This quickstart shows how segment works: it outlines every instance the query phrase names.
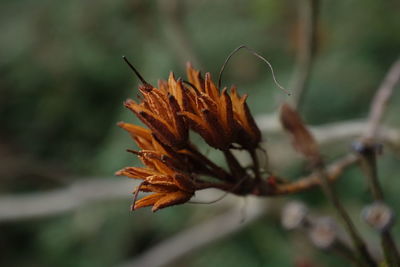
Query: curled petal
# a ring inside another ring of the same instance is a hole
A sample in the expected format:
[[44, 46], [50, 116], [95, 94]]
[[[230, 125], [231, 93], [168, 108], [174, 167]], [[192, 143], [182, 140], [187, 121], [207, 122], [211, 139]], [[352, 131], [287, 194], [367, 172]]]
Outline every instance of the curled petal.
[[146, 182], [150, 183], [149, 184], [161, 185], [174, 186], [175, 184], [175, 180], [174, 182], [173, 177], [166, 175], [154, 175], [146, 177]]
[[157, 199], [153, 206], [152, 211], [154, 212], [160, 209], [170, 206], [184, 203], [190, 200], [190, 199], [193, 195], [193, 194], [181, 191], [178, 191], [166, 194], [165, 194]]
[[130, 178], [139, 179], [144, 179], [149, 176], [157, 174], [155, 171], [147, 168], [135, 167], [127, 167], [123, 169], [116, 172], [115, 174], [118, 176], [125, 176]]
[[134, 207], [133, 205], [132, 210], [135, 210], [143, 207], [152, 206], [158, 201], [167, 195], [164, 193], [156, 193], [146, 196], [135, 202]]
[[140, 186], [140, 191], [145, 192], [163, 193], [168, 193], [173, 191], [177, 191], [179, 189], [175, 186], [164, 185], [150, 184], [144, 184]]

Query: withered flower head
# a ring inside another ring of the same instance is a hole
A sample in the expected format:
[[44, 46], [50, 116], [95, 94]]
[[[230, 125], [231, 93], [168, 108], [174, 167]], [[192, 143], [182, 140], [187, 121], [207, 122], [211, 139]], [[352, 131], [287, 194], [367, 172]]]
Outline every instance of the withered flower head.
[[[240, 184], [244, 186], [242, 190], [235, 189], [236, 193], [250, 192], [254, 184], [253, 180], [227, 150], [238, 147], [232, 144], [239, 144], [241, 149], [246, 149], [253, 153], [261, 139], [261, 134], [252, 117], [246, 103], [246, 95], [241, 97], [237, 94], [236, 89], [232, 87], [230, 95], [225, 87], [221, 92], [211, 78], [210, 73], [206, 73], [204, 79], [198, 70], [193, 69], [188, 63], [187, 70], [189, 83], [177, 78], [171, 73], [167, 81], [159, 81], [157, 89], [145, 81], [129, 62], [125, 59], [132, 68], [142, 82], [139, 90], [141, 94], [139, 103], [130, 99], [125, 102], [125, 106], [135, 113], [148, 129], [140, 126], [122, 122], [118, 123], [120, 127], [128, 131], [141, 150], [137, 151], [128, 150], [139, 156], [145, 167], [125, 167], [116, 174], [142, 180], [141, 184], [135, 191], [135, 199], [132, 210], [151, 205], [153, 211], [166, 207], [187, 202], [194, 194], [196, 190], [212, 187], [230, 190], [241, 179]], [[225, 151], [229, 165], [230, 173], [218, 166], [198, 151], [196, 147], [189, 141], [188, 134], [189, 128], [197, 132], [210, 146]], [[153, 193], [136, 201], [138, 191]], [[208, 175], [217, 181], [202, 180], [200, 175]]]
[[175, 97], [171, 94], [163, 90], [159, 90], [149, 85], [142, 85], [138, 88], [142, 95], [142, 102], [138, 104], [133, 100], [130, 99], [125, 102], [125, 106], [134, 112], [143, 123], [147, 125], [158, 139], [163, 143], [173, 148], [177, 148], [178, 149], [184, 147], [187, 142], [188, 136], [188, 129], [181, 115], [179, 116], [181, 109]]
[[144, 192], [153, 192], [153, 193], [141, 199], [133, 204], [132, 210], [138, 209], [143, 207], [152, 206], [152, 211], [156, 211], [162, 208], [187, 202], [194, 194], [195, 188], [192, 177], [188, 174], [182, 173], [172, 168], [161, 159], [159, 154], [152, 152], [147, 152], [143, 151], [137, 153], [146, 167], [128, 167], [121, 170], [116, 173], [118, 175], [126, 176], [131, 178], [144, 180], [136, 190]]
[[251, 114], [249, 109], [247, 103], [246, 104], [247, 95], [239, 96], [235, 87], [231, 87], [231, 97], [233, 105], [234, 114], [235, 120], [237, 124], [237, 129], [238, 133], [237, 133], [235, 141], [247, 149], [252, 149], [256, 148], [259, 144], [261, 140], [261, 132], [256, 124], [254, 119]]
[[236, 92], [236, 89], [232, 88], [230, 96], [225, 87], [221, 92], [212, 80], [210, 73], [206, 73], [204, 80], [201, 75], [200, 71], [193, 69], [189, 63], [187, 66], [187, 73], [189, 80], [193, 87], [188, 89], [188, 93], [190, 101], [190, 107], [182, 112], [189, 121], [192, 129], [200, 134], [210, 146], [223, 150], [229, 149], [234, 142], [238, 143], [247, 149], [255, 148], [259, 143], [261, 139], [261, 134], [252, 117], [245, 101], [247, 96], [240, 98]]

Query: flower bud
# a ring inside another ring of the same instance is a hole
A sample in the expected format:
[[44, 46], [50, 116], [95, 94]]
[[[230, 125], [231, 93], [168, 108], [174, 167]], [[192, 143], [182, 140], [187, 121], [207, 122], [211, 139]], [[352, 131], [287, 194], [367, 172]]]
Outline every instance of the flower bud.
[[313, 244], [317, 247], [322, 249], [326, 249], [330, 248], [334, 244], [337, 239], [337, 226], [335, 222], [332, 218], [328, 217], [318, 218], [313, 224], [313, 227], [310, 229], [309, 236]]
[[379, 231], [384, 231], [388, 229], [393, 225], [394, 221], [394, 213], [392, 209], [387, 205], [381, 201], [377, 201], [372, 204], [365, 207], [362, 211], [361, 216], [364, 221], [368, 224], [375, 229]]
[[289, 230], [292, 230], [300, 227], [305, 224], [307, 213], [308, 215], [308, 209], [302, 202], [298, 201], [292, 201], [285, 205], [285, 206], [282, 211], [281, 218], [281, 222], [283, 227]]

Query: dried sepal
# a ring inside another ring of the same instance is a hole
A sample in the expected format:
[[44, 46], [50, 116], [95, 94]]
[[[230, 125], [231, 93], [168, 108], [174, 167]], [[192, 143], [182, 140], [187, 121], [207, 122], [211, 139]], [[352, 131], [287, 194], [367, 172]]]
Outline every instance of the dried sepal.
[[[137, 154], [146, 167], [127, 167], [115, 173], [118, 175], [126, 176], [131, 178], [143, 180], [140, 186], [136, 189], [135, 196], [135, 201], [138, 192], [151, 192], [155, 193], [144, 197], [133, 204], [133, 209], [149, 206], [153, 206], [153, 211], [154, 211], [167, 206], [179, 204], [189, 200], [193, 196], [196, 189], [196, 185], [193, 181], [193, 177], [188, 174], [181, 171], [183, 167], [178, 165], [172, 166], [170, 161], [166, 160], [167, 156], [155, 151], [131, 151], [136, 154]], [[174, 164], [178, 164], [176, 161]]]
[[167, 195], [164, 193], [155, 193], [144, 197], [137, 201], [133, 204], [132, 210], [134, 210], [145, 207], [150, 206], [152, 206], [159, 200], [164, 196]]
[[292, 143], [295, 149], [302, 154], [307, 158], [314, 163], [320, 159], [320, 155], [318, 146], [314, 138], [311, 133], [307, 128], [301, 118], [299, 114], [295, 110], [285, 103], [281, 108], [280, 119], [284, 129], [290, 133], [293, 139]]

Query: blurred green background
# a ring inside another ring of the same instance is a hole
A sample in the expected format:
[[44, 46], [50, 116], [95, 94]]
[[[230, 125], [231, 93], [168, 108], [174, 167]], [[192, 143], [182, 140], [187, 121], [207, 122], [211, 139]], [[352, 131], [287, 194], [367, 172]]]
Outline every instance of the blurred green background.
[[[158, 79], [166, 79], [172, 69], [177, 76], [185, 76], [185, 62], [189, 61], [216, 76], [227, 55], [239, 45], [246, 44], [270, 60], [281, 83], [289, 87], [299, 46], [298, 7], [306, 1], [250, 0], [196, 0], [176, 1], [162, 0], [66, 1], [0, 0], [0, 194], [5, 195], [31, 193], [58, 189], [83, 179], [126, 179], [112, 176], [115, 171], [125, 166], [136, 164], [135, 158], [123, 150], [132, 147], [132, 142], [126, 133], [114, 125], [120, 120], [134, 122], [136, 118], [121, 105], [125, 98], [136, 98], [138, 81], [120, 58], [125, 54], [149, 82], [155, 84]], [[0, 223], [0, 266], [115, 266], [135, 258], [148, 248], [186, 228], [219, 214], [224, 209], [206, 205], [184, 205], [163, 210], [155, 214], [146, 209], [129, 213], [132, 187], [125, 189], [126, 198], [98, 202], [56, 215]], [[302, 113], [309, 124], [316, 124], [363, 118], [368, 114], [370, 100], [389, 67], [400, 54], [400, 1], [347, 0], [343, 1], [321, 1], [317, 56]], [[281, 229], [277, 212], [273, 211], [235, 233], [188, 255], [169, 266], [298, 266], [345, 266], [345, 262], [334, 255], [310, 248], [304, 256], [310, 265], [301, 265], [303, 251], [298, 247], [309, 246], [304, 238], [295, 237]], [[241, 93], [248, 93], [250, 106], [254, 114], [275, 113], [285, 95], [274, 86], [270, 73], [260, 61], [242, 51], [231, 62], [224, 76], [224, 85], [237, 84]], [[370, 199], [360, 171], [354, 167], [337, 185], [349, 208], [355, 211], [354, 218], [359, 223], [358, 212]], [[399, 153], [388, 149], [380, 161], [381, 178], [390, 204], [399, 212]], [[311, 191], [290, 199], [302, 198], [320, 214], [333, 214], [319, 191]], [[386, 121], [391, 126], [400, 126], [400, 93], [392, 98]], [[351, 139], [336, 146], [324, 148], [324, 154], [329, 158], [348, 152]], [[304, 172], [303, 164], [289, 164], [291, 168], [285, 170], [290, 178]], [[373, 232], [366, 230], [366, 235], [376, 239]], [[400, 229], [397, 225], [394, 231], [399, 238]]]

